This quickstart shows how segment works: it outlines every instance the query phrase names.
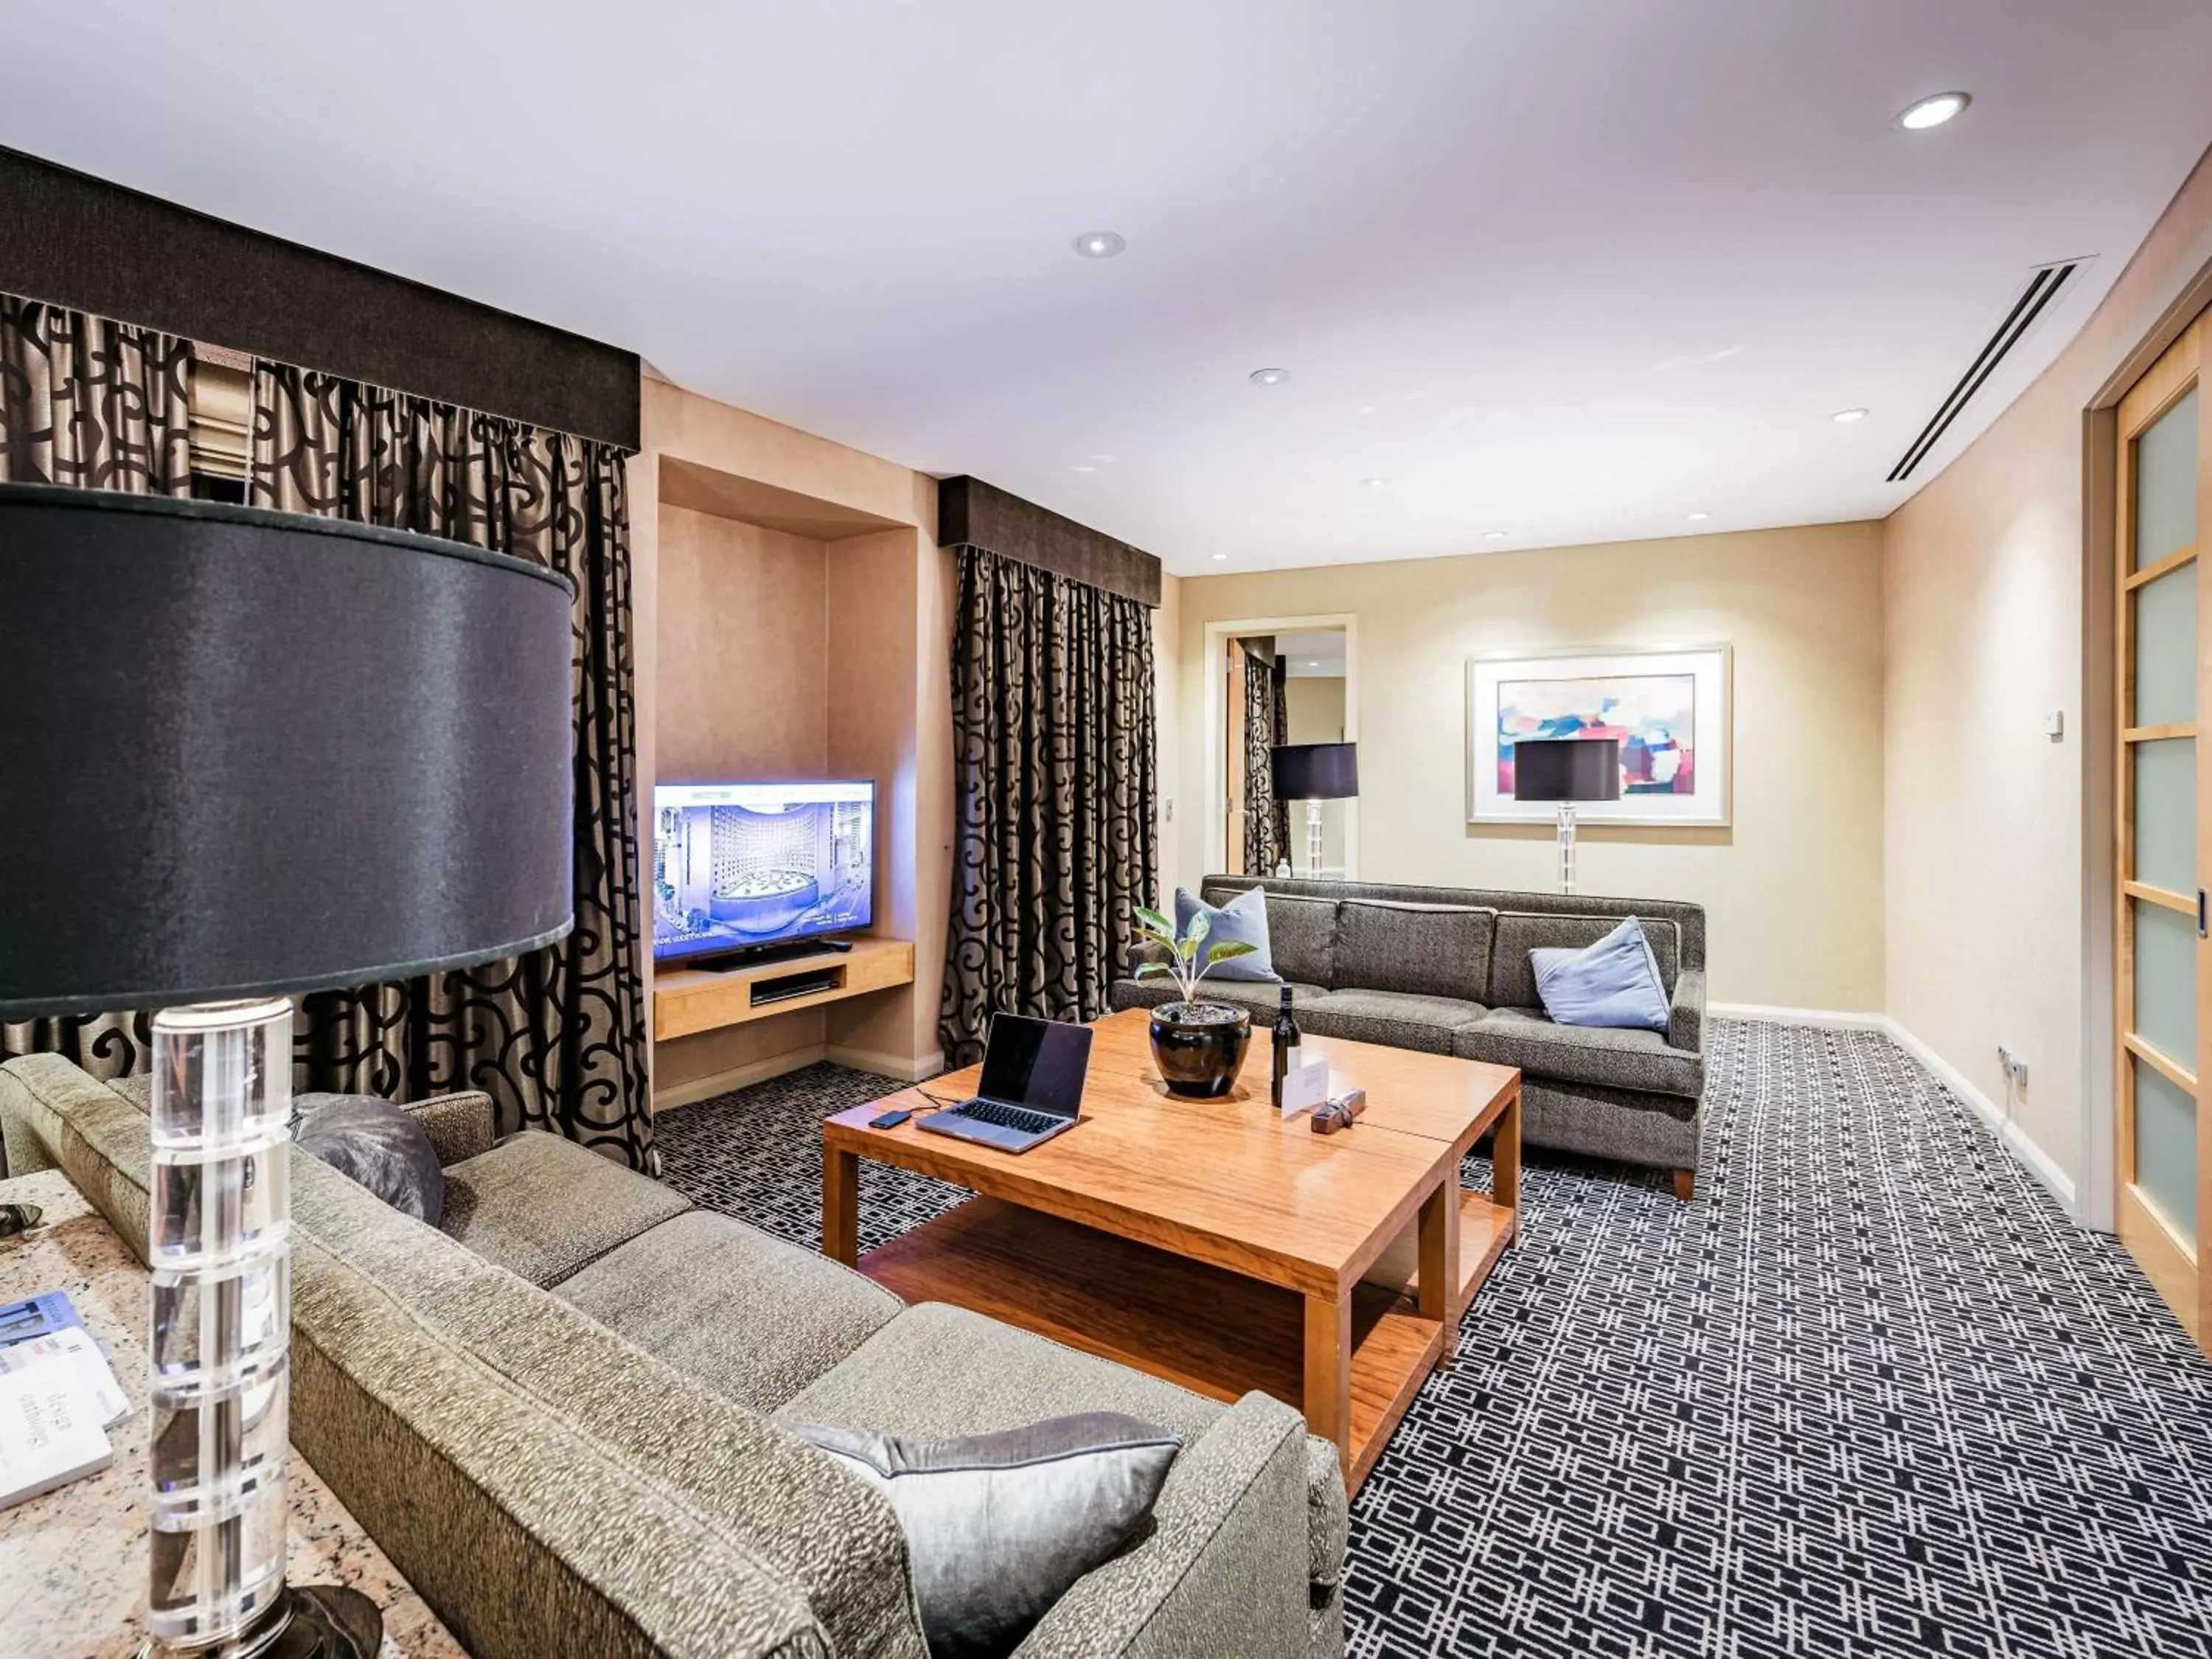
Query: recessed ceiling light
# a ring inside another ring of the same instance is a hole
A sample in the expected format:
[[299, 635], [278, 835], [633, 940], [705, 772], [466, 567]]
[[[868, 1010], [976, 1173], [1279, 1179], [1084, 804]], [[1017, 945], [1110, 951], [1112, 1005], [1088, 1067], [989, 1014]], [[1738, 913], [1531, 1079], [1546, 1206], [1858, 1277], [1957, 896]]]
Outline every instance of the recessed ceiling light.
[[1687, 522], [1700, 522], [1709, 520], [1711, 516], [1709, 512], [1701, 510], [1692, 512], [1686, 515]]
[[1286, 369], [1279, 368], [1264, 368], [1252, 372], [1247, 378], [1254, 384], [1270, 386], [1280, 384], [1287, 380], [1289, 374]]
[[1492, 540], [1504, 539], [1508, 533], [1503, 530], [1492, 530], [1483, 533], [1485, 539]]
[[1831, 417], [1832, 421], [1838, 423], [1851, 423], [1864, 419], [1869, 411], [1863, 408], [1850, 408], [1837, 411]]
[[1127, 246], [1125, 239], [1116, 232], [1103, 230], [1082, 234], [1074, 239], [1073, 247], [1079, 255], [1091, 258], [1109, 258], [1122, 252]]
[[1897, 118], [1897, 125], [1909, 131], [1923, 131], [1946, 124], [1965, 111], [1972, 101], [1970, 94], [1962, 91], [1951, 91], [1936, 94], [1919, 100], [1905, 109]]
[[1079, 473], [1094, 473], [1098, 470], [1095, 465], [1088, 464], [1076, 464], [1071, 466], [1070, 471]]
[[1229, 556], [1225, 552], [1216, 552], [1210, 556], [1212, 560], [1218, 562], [1223, 562], [1227, 560]]
[[1317, 667], [1321, 665], [1319, 659], [1309, 659], [1308, 664], [1309, 667]]
[[1369, 477], [1362, 480], [1363, 484], [1368, 489], [1381, 489], [1386, 485], [1387, 480], [1381, 477]]

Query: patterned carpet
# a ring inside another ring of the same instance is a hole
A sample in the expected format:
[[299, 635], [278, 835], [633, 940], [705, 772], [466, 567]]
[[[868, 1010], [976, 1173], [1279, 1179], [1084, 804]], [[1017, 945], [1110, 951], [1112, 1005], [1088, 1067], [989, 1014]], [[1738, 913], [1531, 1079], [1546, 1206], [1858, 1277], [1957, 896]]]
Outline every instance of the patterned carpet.
[[[1429, 1382], [1352, 1510], [1347, 1619], [1353, 1655], [1792, 1655], [2212, 1656], [2212, 1364], [2203, 1359], [2115, 1242], [2079, 1231], [1970, 1114], [1889, 1041], [1875, 1034], [1717, 1022], [1699, 1197], [1687, 1206], [1642, 1176], [1535, 1156], [1525, 1184], [1525, 1240], [1488, 1284], [1464, 1323], [1457, 1365]], [[822, 1065], [663, 1118], [665, 1177], [697, 1201], [817, 1246], [818, 1178], [811, 1121], [893, 1087], [882, 1079]], [[863, 1249], [958, 1201], [955, 1188], [864, 1164]]]

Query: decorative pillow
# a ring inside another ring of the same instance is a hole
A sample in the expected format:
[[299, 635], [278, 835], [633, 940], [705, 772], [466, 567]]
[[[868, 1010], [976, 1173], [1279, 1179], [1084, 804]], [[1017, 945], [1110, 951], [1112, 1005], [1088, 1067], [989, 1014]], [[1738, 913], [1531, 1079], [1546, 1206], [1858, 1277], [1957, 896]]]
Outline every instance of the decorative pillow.
[[1255, 887], [1244, 891], [1218, 908], [1179, 888], [1176, 893], [1174, 921], [1179, 936], [1186, 930], [1193, 915], [1202, 911], [1209, 917], [1210, 929], [1200, 956], [1213, 944], [1225, 942], [1249, 943], [1255, 947], [1252, 953], [1226, 960], [1209, 970], [1207, 977], [1224, 981], [1280, 982], [1272, 962], [1265, 890]]
[[1529, 956], [1539, 995], [1551, 1019], [1564, 1025], [1668, 1030], [1669, 1020], [1668, 1003], [1656, 961], [1639, 921], [1631, 915], [1596, 942], [1584, 948], [1547, 947], [1530, 950]]
[[861, 1431], [799, 1425], [793, 1431], [827, 1451], [888, 1498], [907, 1536], [919, 1610], [933, 1659], [976, 1659], [1010, 1653], [1063, 1593], [1111, 1555], [1146, 1522], [1182, 1441], [1174, 1432], [1121, 1414], [1103, 1413], [1062, 1417], [995, 1433], [931, 1441]]
[[294, 1139], [298, 1147], [362, 1185], [394, 1208], [434, 1226], [441, 1218], [444, 1199], [444, 1177], [427, 1133], [411, 1116], [394, 1103], [373, 1096], [309, 1092], [297, 1097]]

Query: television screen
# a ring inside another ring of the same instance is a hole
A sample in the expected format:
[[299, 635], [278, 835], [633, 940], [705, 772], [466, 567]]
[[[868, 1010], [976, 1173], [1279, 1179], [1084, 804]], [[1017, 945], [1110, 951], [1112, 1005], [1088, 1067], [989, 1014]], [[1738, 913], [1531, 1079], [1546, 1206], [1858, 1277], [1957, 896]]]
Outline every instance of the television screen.
[[659, 785], [654, 791], [653, 952], [656, 962], [723, 954], [752, 947], [866, 927], [872, 921], [873, 781]]

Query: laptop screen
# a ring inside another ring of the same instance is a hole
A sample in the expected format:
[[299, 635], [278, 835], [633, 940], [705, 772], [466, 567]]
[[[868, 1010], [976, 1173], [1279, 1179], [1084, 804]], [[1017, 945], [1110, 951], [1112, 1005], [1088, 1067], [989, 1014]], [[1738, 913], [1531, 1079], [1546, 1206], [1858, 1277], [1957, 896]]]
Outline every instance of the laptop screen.
[[994, 1014], [988, 1036], [979, 1094], [982, 1098], [1020, 1105], [1061, 1117], [1077, 1116], [1085, 1082], [1092, 1032], [1081, 1025], [1006, 1013]]

